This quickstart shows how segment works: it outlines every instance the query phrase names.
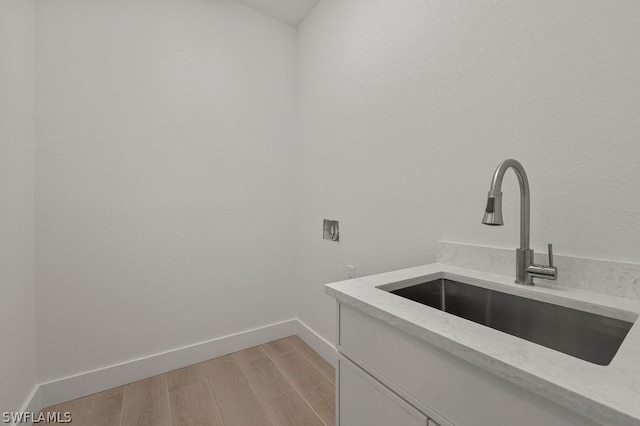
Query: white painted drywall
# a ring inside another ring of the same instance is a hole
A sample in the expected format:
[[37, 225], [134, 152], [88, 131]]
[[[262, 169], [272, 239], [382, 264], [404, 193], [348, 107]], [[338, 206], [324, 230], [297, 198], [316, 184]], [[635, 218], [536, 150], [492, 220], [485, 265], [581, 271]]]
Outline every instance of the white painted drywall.
[[36, 357], [35, 288], [34, 272], [35, 256], [35, 210], [34, 206], [35, 188], [35, 154], [34, 131], [35, 103], [35, 3], [30, 0], [0, 0], [0, 340], [2, 344], [0, 359], [0, 412], [20, 410], [36, 384]]
[[299, 25], [313, 8], [317, 4], [318, 0], [235, 0], [241, 3], [260, 11], [270, 16], [295, 26]]
[[37, 73], [38, 109], [37, 245], [39, 374], [44, 381], [148, 355], [295, 317], [295, 308], [290, 296], [293, 283], [293, 192], [292, 176], [295, 57], [295, 29], [232, 1], [110, 0], [49, 0], [38, 2]]
[[[299, 56], [298, 267], [301, 290], [298, 317], [328, 339], [334, 336], [334, 304], [323, 292], [322, 284], [346, 278], [345, 265], [356, 265], [359, 276], [436, 261], [436, 240], [446, 240], [514, 248], [518, 245], [518, 188], [511, 171], [503, 184], [505, 227], [497, 228], [480, 225], [491, 176], [499, 161], [512, 157], [523, 162], [531, 184], [531, 228], [533, 248], [540, 252], [551, 241], [559, 254], [640, 262], [640, 3], [633, 1], [607, 2], [594, 1], [541, 2], [417, 0], [322, 0], [299, 28]], [[340, 244], [321, 240], [322, 218], [340, 219]]]

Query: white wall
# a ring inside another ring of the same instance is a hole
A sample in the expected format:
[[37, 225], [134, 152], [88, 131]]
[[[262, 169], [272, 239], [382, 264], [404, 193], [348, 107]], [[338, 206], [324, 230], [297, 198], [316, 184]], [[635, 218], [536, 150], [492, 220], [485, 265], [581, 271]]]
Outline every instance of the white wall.
[[[323, 292], [322, 283], [345, 279], [344, 264], [355, 264], [360, 276], [434, 261], [438, 239], [514, 248], [518, 245], [518, 188], [511, 171], [504, 183], [505, 227], [497, 228], [480, 225], [491, 176], [499, 161], [511, 157], [521, 160], [529, 175], [532, 195], [532, 246], [539, 252], [551, 241], [560, 254], [640, 262], [640, 54], [640, 3], [631, 0], [615, 2], [586, 1], [540, 2], [417, 0], [322, 0], [302, 25], [299, 36], [299, 143], [298, 268], [301, 286], [299, 317], [326, 337], [333, 338], [334, 304]], [[337, 244], [321, 241], [321, 218], [340, 219], [341, 242]]]
[[3, 344], [0, 359], [0, 412], [20, 410], [36, 383], [35, 296], [34, 268], [35, 256], [35, 229], [34, 194], [35, 190], [34, 141], [35, 90], [34, 81], [35, 39], [35, 4], [29, 0], [0, 0], [0, 242], [0, 340]]
[[37, 75], [38, 107], [37, 245], [39, 372], [43, 381], [206, 340], [294, 317], [295, 308], [289, 297], [293, 286], [293, 197], [292, 174], [295, 58], [295, 29], [229, 0], [99, 0], [50, 0], [38, 2]]

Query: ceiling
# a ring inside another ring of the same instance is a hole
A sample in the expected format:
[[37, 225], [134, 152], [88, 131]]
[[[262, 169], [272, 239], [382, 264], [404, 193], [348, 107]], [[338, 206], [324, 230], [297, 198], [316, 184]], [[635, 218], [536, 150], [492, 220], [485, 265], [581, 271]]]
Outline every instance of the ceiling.
[[258, 10], [272, 17], [295, 26], [299, 25], [316, 4], [319, 0], [235, 0], [250, 7]]

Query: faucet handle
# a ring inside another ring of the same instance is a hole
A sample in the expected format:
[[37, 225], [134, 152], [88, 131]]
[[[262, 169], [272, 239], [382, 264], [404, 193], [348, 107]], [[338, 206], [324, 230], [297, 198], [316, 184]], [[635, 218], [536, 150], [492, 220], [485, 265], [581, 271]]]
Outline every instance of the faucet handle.
[[548, 249], [549, 265], [544, 265], [532, 264], [528, 266], [526, 271], [531, 277], [547, 279], [552, 280], [557, 280], [558, 272], [558, 268], [553, 265], [553, 248], [552, 244], [548, 244]]

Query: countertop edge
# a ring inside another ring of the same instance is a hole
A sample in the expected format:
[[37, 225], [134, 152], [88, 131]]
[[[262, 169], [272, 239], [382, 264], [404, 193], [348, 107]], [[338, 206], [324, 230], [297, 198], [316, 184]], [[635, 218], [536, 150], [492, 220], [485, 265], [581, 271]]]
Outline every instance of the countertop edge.
[[[602, 424], [611, 425], [640, 425], [640, 419], [604, 403], [585, 396], [574, 390], [555, 383], [481, 351], [454, 340], [444, 335], [389, 312], [364, 300], [357, 298], [333, 286], [343, 284], [344, 281], [325, 285], [325, 293], [337, 300], [393, 326], [411, 335], [450, 353], [455, 356], [502, 378], [539, 396]], [[424, 267], [442, 266], [443, 270], [449, 269], [445, 265], [431, 264], [402, 270], [409, 279], [411, 275], [419, 275], [425, 272], [431, 272]], [[379, 279], [383, 279], [387, 276], [391, 277], [396, 270], [392, 272], [375, 275]], [[356, 279], [362, 281], [368, 277]], [[398, 327], [399, 322], [403, 328]]]

